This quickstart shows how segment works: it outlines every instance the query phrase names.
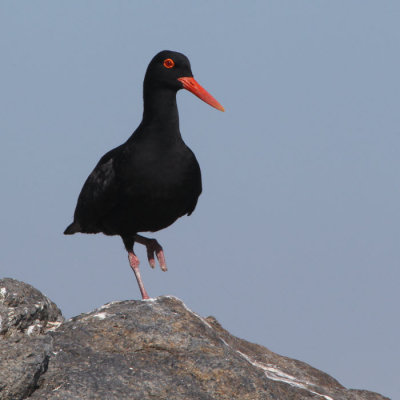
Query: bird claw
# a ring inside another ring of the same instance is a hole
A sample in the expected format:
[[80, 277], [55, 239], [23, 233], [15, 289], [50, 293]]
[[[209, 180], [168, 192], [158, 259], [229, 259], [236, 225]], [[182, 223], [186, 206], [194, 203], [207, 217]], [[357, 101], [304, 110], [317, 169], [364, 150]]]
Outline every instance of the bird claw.
[[151, 268], [155, 268], [156, 263], [155, 261], [155, 257], [156, 257], [160, 265], [161, 270], [163, 271], [167, 271], [166, 263], [164, 254], [162, 246], [160, 245], [156, 239], [148, 239], [145, 244], [147, 251], [147, 255], [149, 263]]

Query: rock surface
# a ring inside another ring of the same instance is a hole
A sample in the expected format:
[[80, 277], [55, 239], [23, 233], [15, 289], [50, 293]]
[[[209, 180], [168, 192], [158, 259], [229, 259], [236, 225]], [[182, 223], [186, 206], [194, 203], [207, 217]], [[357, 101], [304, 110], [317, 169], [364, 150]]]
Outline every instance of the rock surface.
[[[6, 320], [7, 329], [0, 340], [0, 399], [125, 399], [212, 400], [216, 399], [265, 400], [286, 400], [309, 399], [332, 400], [381, 400], [387, 398], [372, 392], [346, 389], [330, 376], [302, 362], [278, 355], [263, 347], [235, 337], [221, 327], [214, 317], [203, 318], [191, 311], [177, 298], [166, 296], [144, 301], [127, 301], [110, 303], [90, 313], [77, 316], [61, 324], [61, 315], [55, 305], [37, 291], [32, 296], [30, 286], [19, 282], [19, 291], [9, 290], [8, 285], [17, 285], [15, 280], [0, 280], [0, 290], [28, 295], [12, 304], [22, 304], [30, 310], [36, 308], [29, 301], [34, 300], [33, 304], [47, 304], [47, 313], [41, 313], [34, 321], [42, 326], [39, 330], [32, 329], [32, 312], [19, 312], [31, 322]], [[11, 315], [5, 308], [12, 307], [0, 295], [0, 316]]]
[[64, 320], [60, 311], [57, 306], [39, 291], [30, 285], [10, 278], [5, 278], [0, 280], [0, 334], [4, 337], [10, 337], [20, 333], [25, 333], [29, 335], [37, 335], [42, 334], [58, 326]]
[[51, 351], [51, 337], [37, 337], [31, 338], [27, 337], [23, 338], [0, 339], [0, 399], [14, 400], [19, 399], [26, 399], [37, 388], [37, 384], [40, 377], [46, 371]]
[[0, 399], [14, 400], [27, 398], [36, 389], [39, 377], [46, 371], [52, 347], [52, 337], [44, 334], [56, 328], [64, 321], [61, 312], [54, 303], [32, 286], [9, 278], [0, 280]]

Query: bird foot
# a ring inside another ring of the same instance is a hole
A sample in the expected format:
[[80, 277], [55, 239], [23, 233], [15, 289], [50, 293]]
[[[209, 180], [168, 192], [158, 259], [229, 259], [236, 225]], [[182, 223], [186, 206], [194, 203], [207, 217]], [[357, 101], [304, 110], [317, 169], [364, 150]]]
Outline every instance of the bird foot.
[[155, 259], [155, 255], [160, 265], [161, 271], [167, 271], [167, 268], [164, 254], [163, 249], [156, 239], [147, 238], [140, 235], [135, 235], [135, 241], [142, 244], [146, 246], [147, 251], [147, 255], [149, 263], [152, 268], [155, 268], [156, 263]]

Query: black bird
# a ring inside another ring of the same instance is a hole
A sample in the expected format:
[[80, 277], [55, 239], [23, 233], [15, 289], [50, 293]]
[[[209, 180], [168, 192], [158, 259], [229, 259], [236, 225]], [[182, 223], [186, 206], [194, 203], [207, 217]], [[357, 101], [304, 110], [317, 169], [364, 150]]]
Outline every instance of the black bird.
[[223, 107], [203, 88], [194, 79], [188, 58], [181, 53], [170, 51], [161, 51], [151, 60], [145, 75], [143, 89], [144, 109], [142, 121], [138, 127], [125, 143], [108, 152], [103, 156], [87, 179], [80, 193], [74, 215], [74, 221], [65, 230], [64, 234], [85, 233], [101, 233], [121, 236], [128, 254], [129, 261], [138, 282], [143, 300], [149, 298], [140, 276], [138, 258], [135, 254], [133, 248], [135, 242], [145, 245], [150, 266], [155, 267], [155, 254], [163, 271], [167, 271], [163, 250], [157, 240], [143, 237], [138, 232], [150, 231], [154, 232], [167, 227], [185, 214], [189, 215], [194, 211], [202, 188], [200, 167], [193, 152], [188, 148], [181, 137], [176, 99], [176, 92], [183, 88], [188, 90], [210, 105], [222, 111]]

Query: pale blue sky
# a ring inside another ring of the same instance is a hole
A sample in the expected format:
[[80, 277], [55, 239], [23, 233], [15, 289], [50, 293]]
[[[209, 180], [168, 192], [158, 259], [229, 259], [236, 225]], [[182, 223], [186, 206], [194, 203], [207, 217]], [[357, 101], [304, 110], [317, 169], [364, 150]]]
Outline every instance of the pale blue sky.
[[182, 134], [201, 164], [204, 190], [194, 214], [155, 235], [165, 249], [169, 272], [149, 269], [143, 248], [137, 246], [144, 282], [150, 295], [173, 294], [201, 315], [214, 315], [230, 332], [290, 357], [300, 359], [335, 376], [345, 386], [372, 390], [400, 399], [398, 372], [400, 325], [399, 318], [400, 208], [400, 78], [400, 3], [396, 1], [273, 1], [243, 2], [146, 1], [24, 2], [0, 1], [0, 176], [2, 188], [0, 219], [0, 274], [32, 283], [56, 302], [68, 318], [114, 300], [140, 297], [121, 239], [94, 235], [62, 236], [63, 229], [70, 223], [81, 186], [102, 154], [126, 140], [142, 119], [142, 84], [146, 66], [155, 53], [166, 48], [188, 55], [196, 79], [225, 106], [226, 113], [217, 112], [186, 91], [178, 94]]

